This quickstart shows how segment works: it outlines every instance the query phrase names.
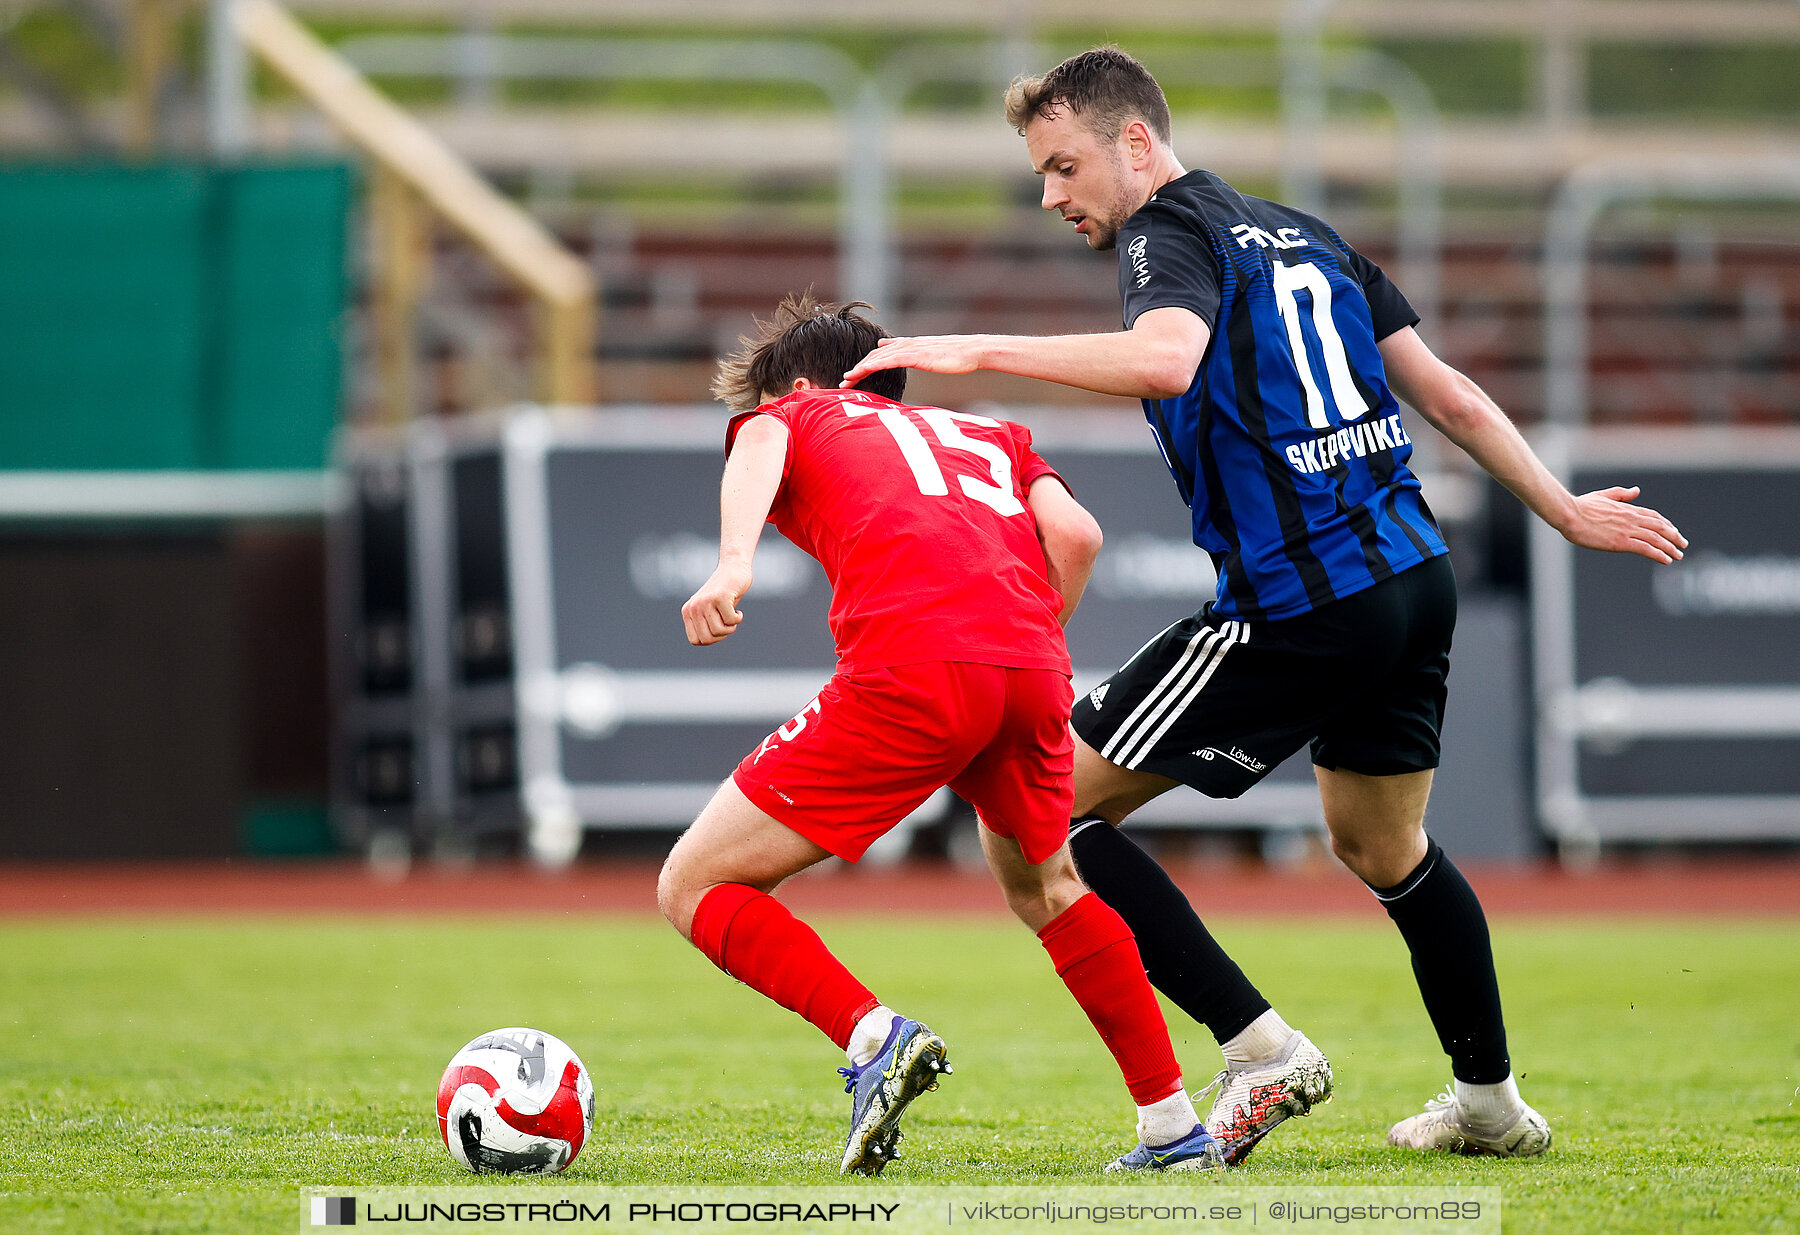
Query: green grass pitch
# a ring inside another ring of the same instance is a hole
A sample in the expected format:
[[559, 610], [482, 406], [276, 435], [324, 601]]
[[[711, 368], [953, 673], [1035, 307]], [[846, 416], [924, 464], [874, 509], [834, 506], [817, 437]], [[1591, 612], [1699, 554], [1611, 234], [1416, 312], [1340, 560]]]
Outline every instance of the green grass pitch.
[[[436, 1078], [452, 1051], [481, 1030], [521, 1023], [562, 1035], [588, 1062], [600, 1096], [595, 1136], [567, 1176], [518, 1188], [607, 1183], [808, 1183], [834, 1181], [847, 1103], [834, 1076], [838, 1053], [807, 1025], [719, 974], [661, 923], [638, 919], [509, 918], [411, 921], [367, 919], [15, 922], [0, 929], [0, 1230], [294, 1230], [299, 1186], [457, 1185], [469, 1182], [438, 1141], [433, 1106]], [[1337, 1100], [1272, 1136], [1237, 1175], [1242, 1184], [1481, 1184], [1503, 1189], [1508, 1231], [1800, 1231], [1800, 923], [1495, 923], [1514, 1056], [1527, 1095], [1553, 1122], [1556, 1146], [1540, 1163], [1418, 1157], [1385, 1147], [1386, 1125], [1417, 1108], [1449, 1078], [1394, 932], [1376, 918], [1366, 923], [1217, 922], [1220, 936], [1289, 1019], [1313, 1035], [1337, 1066]], [[946, 1037], [958, 1072], [908, 1113], [906, 1155], [882, 1183], [1101, 1182], [1098, 1166], [1130, 1145], [1131, 1107], [1112, 1064], [1028, 932], [1010, 921], [822, 918], [821, 933], [887, 1002], [927, 1021]], [[1208, 1034], [1172, 1011], [1170, 1021], [1193, 1088], [1211, 1078], [1218, 1054]]]

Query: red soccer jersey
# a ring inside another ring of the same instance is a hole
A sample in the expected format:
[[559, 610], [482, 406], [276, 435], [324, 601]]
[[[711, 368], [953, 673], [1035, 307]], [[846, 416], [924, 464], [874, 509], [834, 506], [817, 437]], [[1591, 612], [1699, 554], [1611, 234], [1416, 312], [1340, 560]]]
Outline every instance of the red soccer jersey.
[[993, 418], [906, 405], [858, 390], [802, 391], [733, 418], [727, 430], [727, 451], [740, 425], [754, 414], [771, 414], [790, 429], [783, 478], [768, 518], [786, 538], [822, 563], [833, 590], [829, 619], [842, 673], [933, 661], [956, 661], [1070, 672], [1066, 642], [1057, 619], [1062, 600], [1048, 581], [1044, 555], [1025, 495], [1032, 482], [1055, 471], [1034, 451], [1026, 428]]

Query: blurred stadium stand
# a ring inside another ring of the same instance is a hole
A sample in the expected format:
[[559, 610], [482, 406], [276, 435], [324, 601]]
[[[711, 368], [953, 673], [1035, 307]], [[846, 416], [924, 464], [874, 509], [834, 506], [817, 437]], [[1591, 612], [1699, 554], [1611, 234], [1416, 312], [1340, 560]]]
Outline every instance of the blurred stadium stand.
[[[1173, 98], [1179, 153], [1255, 191], [1314, 203], [1427, 304], [1426, 338], [1529, 425], [1549, 412], [1545, 268], [1557, 195], [1597, 165], [1678, 168], [1693, 160], [1800, 176], [1800, 5], [1786, 0], [1311, 0], [1252, 6], [1215, 0], [1118, 0], [1098, 27], [1091, 6], [1061, 0], [891, 5], [865, 0], [297, 0], [288, 7], [442, 142], [558, 238], [599, 293], [598, 335], [578, 309], [556, 326], [555, 299], [408, 172], [341, 111], [336, 93], [295, 93], [292, 68], [222, 71], [221, 33], [253, 11], [252, 0], [6, 0], [0, 4], [0, 213], [15, 211], [0, 237], [0, 561], [22, 589], [62, 559], [115, 564], [79, 574], [123, 612], [165, 596], [171, 642], [243, 648], [226, 680], [195, 662], [186, 675], [215, 705], [206, 726], [139, 725], [168, 767], [176, 746], [203, 762], [185, 773], [210, 821], [180, 845], [299, 847], [326, 780], [322, 681], [299, 682], [323, 620], [324, 426], [491, 410], [545, 393], [584, 356], [600, 404], [702, 402], [716, 354], [789, 289], [876, 295], [884, 318], [900, 332], [1103, 330], [1118, 324], [1112, 257], [1086, 253], [1036, 208], [1037, 187], [995, 105], [1001, 83], [1111, 33], [1158, 71]], [[1793, 426], [1800, 403], [1800, 234], [1788, 196], [1752, 185], [1617, 201], [1595, 218], [1585, 261], [1583, 419], [1601, 425]], [[1429, 443], [1467, 587], [1477, 601], [1518, 606], [1525, 583], [1522, 525], [1510, 503], [1488, 500], [1444, 442]], [[922, 377], [912, 387], [921, 400], [1092, 407], [1103, 400], [1000, 376]], [[69, 828], [97, 806], [0, 824], [0, 852], [82, 851]], [[29, 588], [39, 623], [14, 655], [40, 659], [70, 606], [94, 603], [49, 583]], [[246, 772], [263, 757], [228, 751], [278, 711], [287, 717], [287, 772]], [[60, 177], [112, 209], [90, 221], [26, 199]], [[336, 257], [304, 257], [298, 238], [349, 221]], [[215, 629], [181, 607], [200, 594], [244, 618]], [[155, 212], [123, 195], [166, 183], [183, 204]], [[46, 805], [45, 758], [19, 756], [18, 773]], [[124, 641], [92, 659], [129, 677], [137, 645]], [[230, 228], [237, 200], [291, 216]], [[179, 471], [180, 483], [116, 474], [100, 485], [91, 468]], [[30, 730], [57, 696], [49, 688], [8, 722]], [[714, 71], [722, 39], [740, 49], [734, 72]], [[281, 329], [305, 335], [305, 357], [275, 341]], [[162, 573], [129, 585], [136, 553]], [[297, 221], [302, 197], [335, 214]], [[287, 686], [257, 684], [280, 664]]]

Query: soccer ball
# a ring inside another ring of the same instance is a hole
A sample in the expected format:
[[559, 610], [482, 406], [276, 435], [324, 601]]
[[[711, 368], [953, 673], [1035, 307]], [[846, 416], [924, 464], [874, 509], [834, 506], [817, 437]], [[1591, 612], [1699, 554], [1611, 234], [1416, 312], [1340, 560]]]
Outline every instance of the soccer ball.
[[504, 1028], [481, 1035], [456, 1052], [444, 1073], [438, 1089], [437, 1110], [440, 1132], [453, 1159], [474, 1173], [549, 1174], [561, 1171], [575, 1159], [592, 1129], [596, 1096], [588, 1071], [573, 1051], [556, 1037], [528, 1028]]

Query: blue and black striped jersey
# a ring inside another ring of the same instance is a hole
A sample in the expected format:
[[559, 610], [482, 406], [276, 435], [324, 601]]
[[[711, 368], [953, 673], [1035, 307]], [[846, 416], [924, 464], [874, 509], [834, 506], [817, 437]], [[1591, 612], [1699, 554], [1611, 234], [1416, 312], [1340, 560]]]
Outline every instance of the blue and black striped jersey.
[[1126, 328], [1151, 309], [1179, 305], [1204, 319], [1213, 332], [1191, 388], [1178, 398], [1143, 401], [1171, 474], [1192, 511], [1194, 543], [1211, 554], [1219, 575], [1217, 608], [1231, 617], [1281, 619], [1311, 611], [1448, 551], [1407, 461], [1412, 451], [1376, 342], [1419, 319], [1385, 275], [1315, 216], [1239, 192], [1209, 171], [1193, 171], [1166, 185], [1123, 225], [1118, 237], [1120, 287]]

